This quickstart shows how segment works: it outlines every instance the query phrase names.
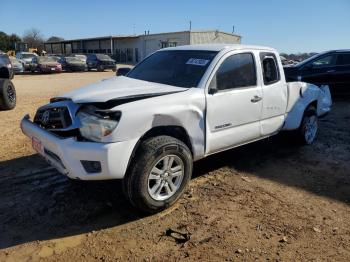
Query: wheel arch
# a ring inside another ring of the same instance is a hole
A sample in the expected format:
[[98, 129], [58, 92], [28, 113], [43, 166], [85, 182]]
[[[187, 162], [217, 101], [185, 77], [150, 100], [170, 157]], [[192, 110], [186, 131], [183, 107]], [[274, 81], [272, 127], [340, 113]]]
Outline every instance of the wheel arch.
[[129, 169], [130, 165], [136, 154], [138, 149], [142, 142], [150, 138], [158, 136], [164, 135], [176, 138], [177, 139], [184, 143], [190, 150], [192, 155], [192, 157], [194, 153], [192, 143], [189, 135], [185, 128], [181, 126], [175, 125], [169, 125], [165, 126], [157, 126], [153, 127], [144, 133], [137, 142], [132, 151], [127, 167], [127, 169]]
[[10, 73], [8, 69], [9, 68], [3, 67], [1, 68], [0, 69], [0, 78], [10, 79]]
[[317, 99], [313, 99], [313, 100], [308, 101], [308, 103], [298, 102], [293, 108], [289, 113], [288, 111], [283, 129], [284, 130], [294, 130], [299, 128], [301, 124], [303, 118], [307, 109], [311, 106], [315, 107], [317, 113], [317, 109], [318, 103]]

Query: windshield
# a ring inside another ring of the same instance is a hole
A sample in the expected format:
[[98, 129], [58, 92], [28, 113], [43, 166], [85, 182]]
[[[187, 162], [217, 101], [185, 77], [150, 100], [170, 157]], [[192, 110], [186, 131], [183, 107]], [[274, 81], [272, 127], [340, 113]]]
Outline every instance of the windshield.
[[25, 58], [23, 59], [28, 58], [32, 58], [36, 56], [37, 55], [31, 54], [22, 54], [22, 58]]
[[60, 57], [54, 56], [49, 56], [49, 58], [54, 60], [55, 61], [59, 61], [60, 59]]
[[78, 58], [82, 60], [85, 59], [86, 61], [86, 56], [84, 55], [75, 55], [74, 57]]
[[170, 85], [187, 88], [193, 87], [197, 87], [201, 79], [211, 62], [218, 52], [214, 51], [183, 50], [182, 50], [174, 50], [170, 51], [160, 51], [155, 53], [146, 59], [132, 70], [127, 76], [128, 77], [141, 80], [158, 83]]
[[96, 56], [98, 59], [107, 60], [111, 60], [111, 59], [108, 55], [100, 54], [96, 54]]
[[52, 57], [38, 57], [38, 61], [41, 63], [54, 62], [56, 62], [54, 58]]
[[81, 59], [79, 59], [75, 57], [66, 57], [66, 59], [65, 57], [66, 61], [71, 63], [76, 62], [81, 62]]

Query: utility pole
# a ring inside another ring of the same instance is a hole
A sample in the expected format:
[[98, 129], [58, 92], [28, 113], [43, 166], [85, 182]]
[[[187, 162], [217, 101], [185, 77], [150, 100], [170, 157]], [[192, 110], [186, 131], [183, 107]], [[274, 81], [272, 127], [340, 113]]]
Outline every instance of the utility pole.
[[189, 29], [191, 32], [192, 26], [192, 21], [189, 21]]
[[235, 31], [235, 26], [233, 26], [232, 31], [233, 34]]

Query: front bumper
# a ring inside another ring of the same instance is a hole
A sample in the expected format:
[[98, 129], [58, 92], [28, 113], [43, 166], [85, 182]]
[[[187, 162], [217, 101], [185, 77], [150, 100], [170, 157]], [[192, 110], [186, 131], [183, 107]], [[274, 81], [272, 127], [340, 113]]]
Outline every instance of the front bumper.
[[[137, 142], [137, 139], [127, 141], [111, 143], [83, 142], [78, 141], [74, 138], [61, 138], [47, 131], [30, 121], [28, 114], [21, 120], [21, 128], [23, 133], [31, 139], [35, 139], [41, 142], [43, 149], [40, 153], [47, 161], [61, 173], [73, 179], [92, 180], [122, 179], [125, 175], [132, 152]], [[101, 173], [87, 173], [80, 161], [99, 161], [101, 164]]]
[[67, 66], [66, 69], [67, 70], [78, 72], [81, 71], [85, 71], [87, 70], [87, 66]]
[[116, 65], [114, 64], [99, 64], [105, 68], [103, 69], [116, 69]]
[[62, 68], [56, 67], [41, 67], [40, 70], [41, 72], [46, 73], [58, 73], [62, 72]]

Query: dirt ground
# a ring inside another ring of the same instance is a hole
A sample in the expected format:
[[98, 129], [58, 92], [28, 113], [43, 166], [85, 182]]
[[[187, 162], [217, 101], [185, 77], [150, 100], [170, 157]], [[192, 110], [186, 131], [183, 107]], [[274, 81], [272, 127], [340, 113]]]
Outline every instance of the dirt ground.
[[339, 100], [335, 102], [332, 112], [320, 121], [319, 139], [311, 146], [299, 147], [284, 134], [207, 158], [196, 163], [193, 178], [186, 193], [175, 206], [161, 213], [146, 217], [136, 212], [126, 201], [121, 192], [120, 182], [74, 182], [59, 174], [33, 152], [29, 140], [22, 135], [19, 126], [20, 119], [27, 113], [33, 115], [37, 107], [46, 103], [51, 97], [112, 75], [111, 71], [52, 75], [16, 76], [14, 80], [18, 95], [18, 105], [15, 110], [0, 113], [0, 261], [123, 261], [127, 260], [136, 261], [192, 260], [203, 261], [255, 261], [350, 261], [350, 100]]

